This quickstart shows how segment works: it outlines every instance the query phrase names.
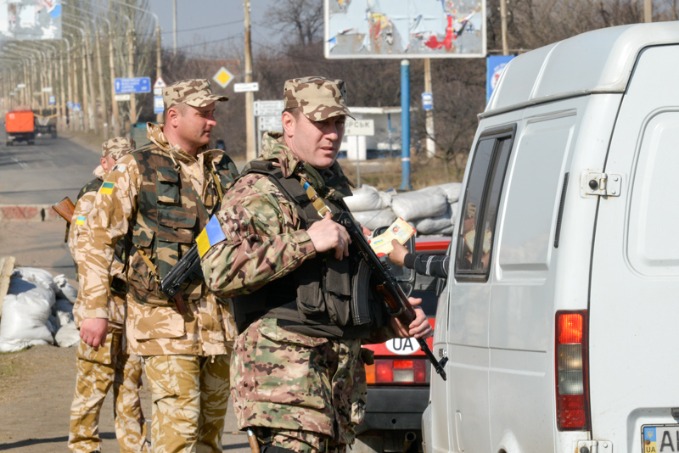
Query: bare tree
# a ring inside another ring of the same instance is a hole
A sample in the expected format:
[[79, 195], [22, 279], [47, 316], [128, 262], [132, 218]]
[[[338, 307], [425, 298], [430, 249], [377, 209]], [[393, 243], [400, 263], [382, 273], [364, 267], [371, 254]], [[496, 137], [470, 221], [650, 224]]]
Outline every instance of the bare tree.
[[267, 13], [267, 17], [271, 24], [276, 24], [277, 30], [290, 38], [282, 40], [289, 44], [293, 43], [297, 44], [308, 45], [321, 41], [323, 35], [324, 17], [323, 0], [283, 0], [275, 3]]

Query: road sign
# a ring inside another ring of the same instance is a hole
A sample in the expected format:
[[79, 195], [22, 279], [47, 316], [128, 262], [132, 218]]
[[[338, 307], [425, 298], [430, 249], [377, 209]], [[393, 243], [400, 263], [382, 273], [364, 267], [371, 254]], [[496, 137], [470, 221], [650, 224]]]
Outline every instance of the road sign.
[[267, 131], [282, 132], [283, 128], [282, 127], [282, 123], [281, 116], [280, 115], [276, 116], [258, 116], [258, 129], [261, 131]]
[[128, 93], [124, 94], [116, 94], [115, 96], [115, 100], [119, 102], [128, 101], [130, 101], [131, 97], [132, 96]]
[[259, 87], [257, 82], [253, 82], [249, 83], [235, 83], [234, 86], [234, 92], [255, 92], [259, 90]]
[[271, 116], [280, 115], [284, 108], [284, 102], [281, 100], [271, 100], [267, 101], [254, 101], [254, 112], [255, 116]]
[[374, 120], [370, 119], [365, 119], [353, 120], [347, 116], [345, 126], [345, 136], [374, 136]]
[[56, 97], [54, 95], [50, 95], [49, 98], [49, 102], [48, 100], [49, 105], [56, 105]]
[[115, 94], [140, 93], [151, 93], [151, 82], [149, 77], [136, 77], [134, 78], [115, 78], [114, 82]]
[[433, 96], [431, 92], [423, 92], [422, 95], [422, 106], [424, 111], [428, 111], [433, 110]]
[[226, 88], [233, 79], [234, 77], [225, 67], [221, 67], [213, 77], [213, 80], [221, 86], [222, 88]]
[[158, 77], [155, 82], [153, 88], [154, 95], [158, 96], [162, 96], [162, 91], [166, 86], [166, 85], [164, 81], [161, 77]]
[[156, 96], [158, 95], [154, 96], [154, 113], [156, 114], [163, 113], [164, 111], [164, 105], [162, 96]]

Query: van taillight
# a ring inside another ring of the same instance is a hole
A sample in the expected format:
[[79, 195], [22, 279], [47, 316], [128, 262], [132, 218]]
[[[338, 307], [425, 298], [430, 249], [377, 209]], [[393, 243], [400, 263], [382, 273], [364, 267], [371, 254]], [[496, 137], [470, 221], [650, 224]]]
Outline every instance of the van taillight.
[[366, 375], [368, 384], [425, 384], [429, 382], [428, 369], [429, 371], [429, 365], [426, 359], [418, 358], [409, 358], [407, 359], [376, 359], [373, 365], [366, 366]]
[[556, 312], [556, 393], [557, 425], [559, 430], [589, 430], [588, 378], [587, 369], [587, 333], [586, 310], [577, 312]]

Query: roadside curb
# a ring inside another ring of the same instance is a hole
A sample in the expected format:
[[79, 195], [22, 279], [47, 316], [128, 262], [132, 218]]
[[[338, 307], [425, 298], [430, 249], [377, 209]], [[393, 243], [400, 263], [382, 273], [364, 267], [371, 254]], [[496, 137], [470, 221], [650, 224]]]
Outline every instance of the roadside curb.
[[52, 208], [52, 204], [36, 204], [34, 205], [0, 205], [0, 221], [9, 220], [35, 221], [38, 222], [44, 221], [63, 220]]

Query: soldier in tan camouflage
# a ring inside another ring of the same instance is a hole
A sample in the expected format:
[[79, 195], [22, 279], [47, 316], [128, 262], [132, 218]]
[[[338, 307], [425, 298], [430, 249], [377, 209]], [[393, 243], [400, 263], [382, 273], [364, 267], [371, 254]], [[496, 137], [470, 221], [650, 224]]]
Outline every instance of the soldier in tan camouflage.
[[111, 314], [105, 304], [110, 285], [106, 275], [113, 259], [114, 246], [122, 238], [129, 235], [131, 243], [126, 274], [128, 282], [126, 336], [130, 352], [142, 356], [153, 403], [151, 433], [152, 452], [222, 452], [221, 439], [228, 399], [229, 364], [235, 330], [228, 300], [220, 300], [208, 292], [201, 275], [192, 275], [179, 293], [170, 300], [160, 290], [160, 283], [174, 265], [189, 249], [206, 222], [209, 214], [237, 173], [235, 166], [222, 150], [208, 150], [211, 132], [216, 123], [214, 114], [217, 102], [228, 99], [211, 93], [208, 80], [194, 79], [176, 83], [164, 89], [165, 118], [162, 126], [149, 123], [147, 127], [149, 144], [120, 159], [97, 193], [93, 210], [87, 220], [89, 228], [81, 249], [86, 258], [79, 265], [80, 292], [78, 297], [84, 308], [80, 333], [84, 342], [96, 348], [102, 344]]
[[[115, 280], [108, 303], [110, 318], [107, 335], [102, 345], [96, 349], [81, 341], [78, 347], [76, 367], [76, 386], [72, 403], [68, 446], [71, 451], [78, 453], [98, 452], [102, 441], [99, 436], [99, 417], [107, 392], [113, 388], [115, 430], [120, 450], [126, 453], [149, 452], [149, 447], [146, 438], [146, 425], [141, 406], [139, 391], [142, 384], [142, 367], [140, 357], [126, 354], [123, 335], [125, 302], [125, 286], [122, 261], [115, 259], [111, 267], [111, 279]], [[113, 167], [119, 158], [133, 150], [133, 143], [122, 137], [116, 137], [103, 142], [100, 164], [94, 171], [95, 178], [83, 187], [79, 193], [69, 231], [68, 245], [76, 264], [84, 258], [78, 247], [78, 241], [85, 233], [87, 215], [92, 209], [95, 196], [105, 176]], [[76, 302], [74, 313], [76, 324], [80, 325], [83, 318], [83, 305]]]
[[[267, 133], [264, 139], [260, 157], [249, 164], [227, 194], [218, 212], [199, 237], [198, 248], [206, 281], [212, 290], [225, 297], [234, 297], [234, 311], [240, 334], [236, 340], [232, 365], [232, 395], [239, 427], [252, 430], [259, 440], [263, 452], [341, 452], [354, 442], [356, 427], [363, 419], [367, 394], [364, 365], [373, 359], [368, 350], [361, 348], [362, 342], [383, 341], [391, 335], [427, 337], [432, 331], [421, 309], [416, 309], [417, 317], [410, 326], [404, 326], [389, 317], [367, 285], [359, 285], [360, 258], [352, 246], [346, 228], [332, 220], [331, 214], [346, 208], [341, 198], [351, 193], [348, 182], [336, 160], [348, 114], [343, 81], [316, 77], [287, 80], [284, 86], [283, 134]], [[357, 316], [362, 309], [369, 313], [368, 317]], [[411, 299], [413, 306], [421, 300]]]

